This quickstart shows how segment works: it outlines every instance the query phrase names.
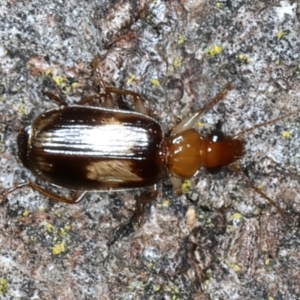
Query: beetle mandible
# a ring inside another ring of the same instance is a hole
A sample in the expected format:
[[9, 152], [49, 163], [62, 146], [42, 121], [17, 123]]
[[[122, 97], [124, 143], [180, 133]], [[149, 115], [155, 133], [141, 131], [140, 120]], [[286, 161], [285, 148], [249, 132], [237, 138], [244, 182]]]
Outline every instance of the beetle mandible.
[[[201, 137], [197, 131], [193, 128], [200, 115], [211, 108], [222, 99], [232, 87], [229, 83], [219, 94], [201, 109], [175, 126], [169, 135], [165, 136], [161, 126], [156, 120], [149, 116], [142, 99], [137, 93], [112, 87], [105, 87], [103, 93], [83, 99], [75, 105], [69, 105], [63, 100], [48, 92], [43, 93], [58, 104], [58, 108], [49, 110], [41, 114], [33, 121], [32, 125], [25, 128], [18, 134], [18, 156], [25, 167], [38, 177], [54, 185], [77, 191], [73, 199], [68, 199], [50, 191], [31, 181], [19, 184], [2, 192], [2, 199], [18, 188], [29, 187], [38, 191], [45, 196], [61, 202], [70, 203], [78, 203], [88, 191], [116, 189], [138, 188], [157, 185], [167, 169], [174, 190], [179, 194], [181, 190], [182, 181], [193, 176], [202, 166], [212, 173], [216, 173], [223, 166], [231, 165], [244, 155], [244, 141], [240, 139], [242, 135], [257, 128], [270, 124], [299, 112], [295, 111], [267, 122], [262, 123], [245, 130], [233, 137], [226, 136], [220, 131], [214, 131], [206, 137]], [[136, 111], [128, 111], [114, 108], [112, 94], [131, 96], [134, 102]], [[280, 207], [271, 199], [252, 184], [248, 179], [243, 176], [249, 185], [270, 202], [281, 212]], [[104, 98], [103, 107], [89, 106], [94, 100]], [[157, 190], [153, 189], [151, 200], [157, 195]], [[237, 168], [233, 166], [234, 170], [240, 173]]]

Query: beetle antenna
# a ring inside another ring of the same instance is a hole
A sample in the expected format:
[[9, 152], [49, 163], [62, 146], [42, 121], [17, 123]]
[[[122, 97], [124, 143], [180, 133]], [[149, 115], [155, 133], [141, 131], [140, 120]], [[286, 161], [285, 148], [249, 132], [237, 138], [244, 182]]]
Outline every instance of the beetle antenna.
[[198, 112], [198, 117], [204, 113], [204, 112], [208, 111], [224, 98], [227, 93], [231, 90], [233, 89], [233, 85], [229, 83], [229, 84], [226, 85], [220, 93], [219, 93], [209, 102], [199, 111]]
[[265, 199], [272, 205], [276, 208], [278, 212], [284, 220], [285, 218], [286, 220], [286, 215], [282, 209], [280, 208], [278, 204], [277, 204], [269, 197], [252, 183], [246, 175], [244, 174], [236, 163], [233, 164], [229, 166], [231, 170], [233, 170], [236, 174], [240, 175], [246, 184], [261, 196]]
[[300, 113], [300, 109], [299, 109], [292, 112], [286, 114], [277, 118], [271, 120], [258, 124], [255, 125], [251, 127], [240, 132], [233, 137], [233, 139], [237, 139], [246, 134], [258, 128], [266, 126], [274, 123], [281, 120], [292, 116], [298, 113]]
[[234, 87], [230, 84], [227, 84], [220, 93], [219, 93], [209, 102], [201, 109], [199, 110], [191, 116], [184, 119], [178, 124], [174, 127], [170, 135], [174, 135], [180, 132], [182, 132], [193, 127], [197, 121], [200, 115], [201, 115], [205, 112], [208, 111], [215, 105], [223, 99], [228, 92], [228, 91], [232, 89]]

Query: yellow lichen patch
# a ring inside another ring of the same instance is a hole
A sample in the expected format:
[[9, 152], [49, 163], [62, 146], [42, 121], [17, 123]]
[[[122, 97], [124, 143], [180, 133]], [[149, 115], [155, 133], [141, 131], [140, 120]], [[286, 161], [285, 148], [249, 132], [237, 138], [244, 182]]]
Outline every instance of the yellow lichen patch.
[[206, 291], [208, 291], [209, 285], [211, 281], [211, 279], [207, 279], [209, 280], [205, 280], [203, 283], [203, 289]]
[[214, 225], [211, 218], [208, 218], [206, 223], [207, 225], [207, 227], [213, 227]]
[[73, 82], [71, 85], [72, 89], [77, 88], [78, 84], [78, 82]]
[[170, 285], [170, 289], [172, 292], [173, 293], [179, 294], [179, 290], [176, 286], [172, 285], [171, 287]]
[[207, 51], [207, 53], [210, 57], [214, 57], [218, 55], [222, 52], [222, 47], [218, 45], [214, 45], [214, 46], [209, 47]]
[[221, 8], [225, 5], [220, 1], [216, 1], [216, 7]]
[[52, 233], [54, 229], [52, 224], [48, 223], [45, 225], [45, 227], [47, 231], [47, 232]]
[[69, 225], [65, 225], [64, 228], [65, 231], [69, 231], [71, 228], [71, 226]]
[[160, 86], [160, 84], [159, 80], [155, 79], [151, 79], [150, 81], [153, 86]]
[[243, 218], [242, 214], [241, 214], [237, 212], [233, 214], [232, 214], [230, 218], [230, 220], [237, 221], [239, 221]]
[[164, 201], [163, 199], [162, 206], [163, 207], [168, 207], [170, 205], [170, 201], [166, 199]]
[[277, 39], [280, 40], [281, 39], [288, 34], [286, 31], [279, 31], [276, 35]]
[[25, 104], [21, 104], [18, 108], [17, 112], [19, 115], [23, 115], [25, 111], [26, 105]]
[[231, 232], [235, 230], [235, 229], [240, 223], [243, 218], [243, 215], [237, 212], [233, 214], [232, 214], [229, 219], [228, 225], [226, 229], [227, 229], [227, 232]]
[[64, 226], [64, 228], [60, 228], [59, 230], [59, 234], [61, 237], [65, 237], [66, 236], [68, 231], [70, 230], [70, 226], [69, 225], [65, 225], [67, 226]]
[[55, 244], [52, 248], [52, 254], [54, 255], [58, 255], [66, 251], [65, 243], [63, 240], [62, 242]]
[[158, 203], [157, 202], [157, 207], [160, 208], [165, 207], [169, 207], [170, 203], [171, 202], [167, 199], [164, 199], [162, 202]]
[[45, 76], [48, 76], [46, 77], [51, 76], [52, 76], [52, 70], [50, 67], [48, 70], [47, 68], [44, 72]]
[[64, 90], [68, 93], [70, 93], [72, 90], [72, 85], [68, 85], [64, 87]]
[[45, 76], [50, 78], [56, 85], [62, 89], [64, 89], [65, 92], [70, 93], [73, 89], [75, 87], [79, 84], [78, 83], [73, 81], [69, 81], [67, 77], [60, 76], [56, 75], [53, 74], [53, 70], [50, 68], [49, 68], [45, 70], [44, 73]]
[[200, 121], [197, 121], [197, 125], [199, 128], [203, 128], [205, 125], [206, 124]]
[[291, 138], [291, 136], [290, 132], [286, 131], [283, 131], [281, 134], [282, 138], [287, 139]]
[[151, 270], [153, 269], [153, 263], [149, 263], [147, 264], [146, 265], [149, 270]]
[[6, 279], [2, 278], [0, 278], [0, 294], [1, 296], [5, 295], [8, 289], [8, 284]]
[[190, 180], [186, 180], [182, 183], [181, 188], [183, 193], [187, 193], [190, 189], [192, 185]]
[[61, 86], [62, 84], [67, 82], [67, 79], [63, 77], [59, 76], [52, 76], [52, 79], [57, 86]]
[[185, 41], [184, 37], [182, 36], [184, 35], [179, 34], [178, 36], [178, 40], [177, 41], [179, 45], [183, 44]]
[[30, 241], [35, 242], [36, 242], [37, 238], [34, 236], [30, 236]]
[[136, 81], [136, 76], [135, 75], [131, 75], [127, 80], [127, 83], [130, 84], [137, 82]]
[[239, 55], [238, 53], [238, 58], [242, 63], [246, 64], [250, 63], [251, 59], [250, 61], [250, 58], [245, 55], [241, 53]]
[[42, 213], [45, 212], [45, 207], [42, 206], [38, 208], [38, 211]]
[[176, 69], [177, 68], [181, 67], [182, 63], [182, 59], [179, 57], [177, 57], [173, 59], [173, 65]]
[[158, 285], [153, 285], [153, 291], [155, 292], [159, 292], [161, 289], [162, 288]]
[[264, 185], [262, 184], [260, 184], [256, 187], [260, 190], [262, 190], [264, 187]]
[[240, 273], [241, 269], [239, 265], [235, 263], [227, 261], [226, 260], [226, 265], [233, 270], [238, 273], [239, 271]]
[[65, 237], [67, 233], [65, 229], [64, 228], [60, 228], [59, 230], [59, 234], [61, 237]]
[[59, 218], [61, 218], [61, 213], [58, 211], [54, 211], [54, 215]]
[[26, 210], [25, 210], [22, 215], [25, 217], [28, 217], [30, 214], [30, 212]]

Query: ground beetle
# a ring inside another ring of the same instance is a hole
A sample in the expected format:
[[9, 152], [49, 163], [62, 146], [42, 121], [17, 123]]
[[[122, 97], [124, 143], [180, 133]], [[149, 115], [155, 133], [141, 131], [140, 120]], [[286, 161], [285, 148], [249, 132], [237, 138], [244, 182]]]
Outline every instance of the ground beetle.
[[[73, 199], [68, 199], [47, 190], [35, 183], [30, 181], [13, 187], [3, 192], [1, 197], [5, 197], [14, 190], [28, 186], [48, 197], [66, 203], [77, 203], [87, 191], [134, 188], [153, 186], [160, 181], [166, 171], [169, 175], [175, 192], [180, 193], [183, 180], [192, 177], [200, 167], [205, 167], [210, 173], [216, 173], [223, 166], [230, 165], [244, 155], [244, 141], [239, 139], [242, 135], [259, 127], [270, 124], [299, 112], [293, 112], [270, 121], [256, 125], [232, 137], [225, 136], [221, 131], [216, 130], [204, 138], [193, 128], [200, 115], [212, 107], [221, 100], [232, 87], [228, 84], [223, 90], [203, 108], [181, 122], [165, 137], [161, 126], [156, 120], [149, 116], [142, 99], [139, 95], [131, 91], [110, 87], [105, 87], [103, 93], [83, 99], [76, 105], [69, 105], [63, 100], [48, 92], [45, 93], [48, 97], [59, 104], [58, 108], [46, 111], [37, 117], [31, 125], [20, 132], [18, 138], [19, 157], [25, 167], [32, 171], [36, 176], [52, 184], [77, 191]], [[113, 94], [132, 97], [136, 112], [123, 110], [114, 108]], [[281, 208], [243, 176], [249, 185], [270, 202], [281, 212]], [[99, 98], [103, 100], [103, 107], [91, 106], [92, 102]], [[154, 199], [158, 192], [154, 188], [149, 199]], [[241, 174], [234, 164], [233, 169]]]

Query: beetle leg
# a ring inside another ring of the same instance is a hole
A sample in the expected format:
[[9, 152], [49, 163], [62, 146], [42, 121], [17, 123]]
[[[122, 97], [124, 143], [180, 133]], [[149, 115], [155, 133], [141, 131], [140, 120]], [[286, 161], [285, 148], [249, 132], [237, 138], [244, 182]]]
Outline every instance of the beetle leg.
[[45, 91], [42, 93], [49, 98], [51, 100], [57, 103], [58, 105], [63, 106], [68, 106], [68, 104], [62, 99], [61, 99], [55, 95], [49, 92]]
[[190, 117], [188, 117], [182, 120], [179, 124], [174, 127], [171, 133], [171, 135], [175, 135], [176, 134], [192, 128], [193, 128], [197, 121], [200, 116], [201, 115], [205, 112], [209, 110], [215, 105], [223, 99], [228, 92], [228, 91], [232, 89], [232, 86], [229, 84], [227, 84], [220, 93], [219, 93], [201, 109], [199, 110]]
[[102, 94], [104, 95], [104, 99], [103, 106], [105, 106], [107, 108], [113, 108], [114, 106], [114, 100], [111, 94], [109, 93], [104, 93], [106, 94]]
[[7, 195], [13, 192], [18, 189], [20, 189], [26, 187], [32, 188], [33, 190], [37, 191], [44, 196], [59, 202], [61, 202], [69, 204], [74, 204], [80, 202], [86, 193], [86, 191], [80, 192], [76, 191], [74, 195], [71, 199], [68, 199], [57, 194], [47, 190], [43, 188], [37, 184], [33, 182], [29, 181], [15, 186], [5, 191], [1, 194], [0, 202], [2, 202], [4, 198], [5, 199]]
[[156, 197], [158, 193], [157, 185], [153, 185], [153, 186], [146, 190], [142, 192], [139, 196], [135, 197], [136, 201], [136, 205], [135, 210], [131, 218], [126, 223], [121, 225], [122, 226], [117, 227], [112, 236], [112, 237], [108, 243], [108, 247], [114, 244], [117, 240], [126, 236], [132, 232], [135, 231], [134, 227], [136, 222], [140, 227], [144, 220], [144, 211], [142, 205], [150, 202], [154, 200]]
[[81, 99], [79, 102], [75, 103], [78, 105], [82, 105], [87, 104], [101, 97], [101, 95], [96, 94], [91, 96]]
[[135, 211], [132, 217], [133, 220], [137, 220], [137, 221], [140, 226], [143, 222], [143, 211], [144, 213], [143, 205], [151, 202], [157, 197], [158, 193], [157, 185], [156, 184], [151, 187], [151, 188], [147, 190], [142, 192], [136, 199], [136, 206]]
[[114, 93], [120, 95], [124, 95], [124, 96], [128, 95], [132, 96], [134, 102], [135, 110], [140, 113], [147, 115], [151, 115], [150, 114], [149, 110], [145, 107], [143, 100], [140, 95], [134, 92], [117, 88], [111, 87], [105, 87], [105, 92], [109, 94], [112, 93]]
[[110, 93], [103, 93], [99, 94], [96, 94], [85, 98], [80, 100], [77, 104], [77, 105], [81, 105], [88, 104], [96, 99], [99, 99], [104, 98], [104, 102], [100, 105], [107, 108], [113, 108], [114, 106], [114, 101]]
[[92, 62], [92, 66], [94, 81], [101, 85], [100, 86], [101, 91], [103, 91], [106, 96], [104, 105], [109, 108], [113, 108], [113, 99], [110, 93], [114, 93], [118, 95], [130, 95], [132, 96], [134, 101], [135, 111], [147, 115], [151, 115], [150, 111], [145, 107], [143, 99], [137, 93], [127, 90], [125, 90], [113, 87], [106, 87], [99, 73], [98, 69], [100, 62], [100, 58], [96, 56], [93, 60]]
[[[77, 105], [81, 105], [88, 104], [97, 99], [101, 99], [103, 97], [104, 99], [104, 103], [103, 101], [102, 105], [107, 108], [113, 108], [113, 100], [111, 94], [107, 93], [103, 93], [101, 94], [95, 94], [80, 100], [77, 104]], [[68, 106], [68, 103], [58, 97], [50, 92], [44, 91], [43, 94], [47, 96], [47, 97], [61, 106]]]
[[183, 181], [184, 180], [178, 177], [172, 176], [170, 176], [170, 180], [173, 187], [174, 194], [175, 192], [177, 195], [181, 195], [182, 193], [182, 188], [181, 188]]

